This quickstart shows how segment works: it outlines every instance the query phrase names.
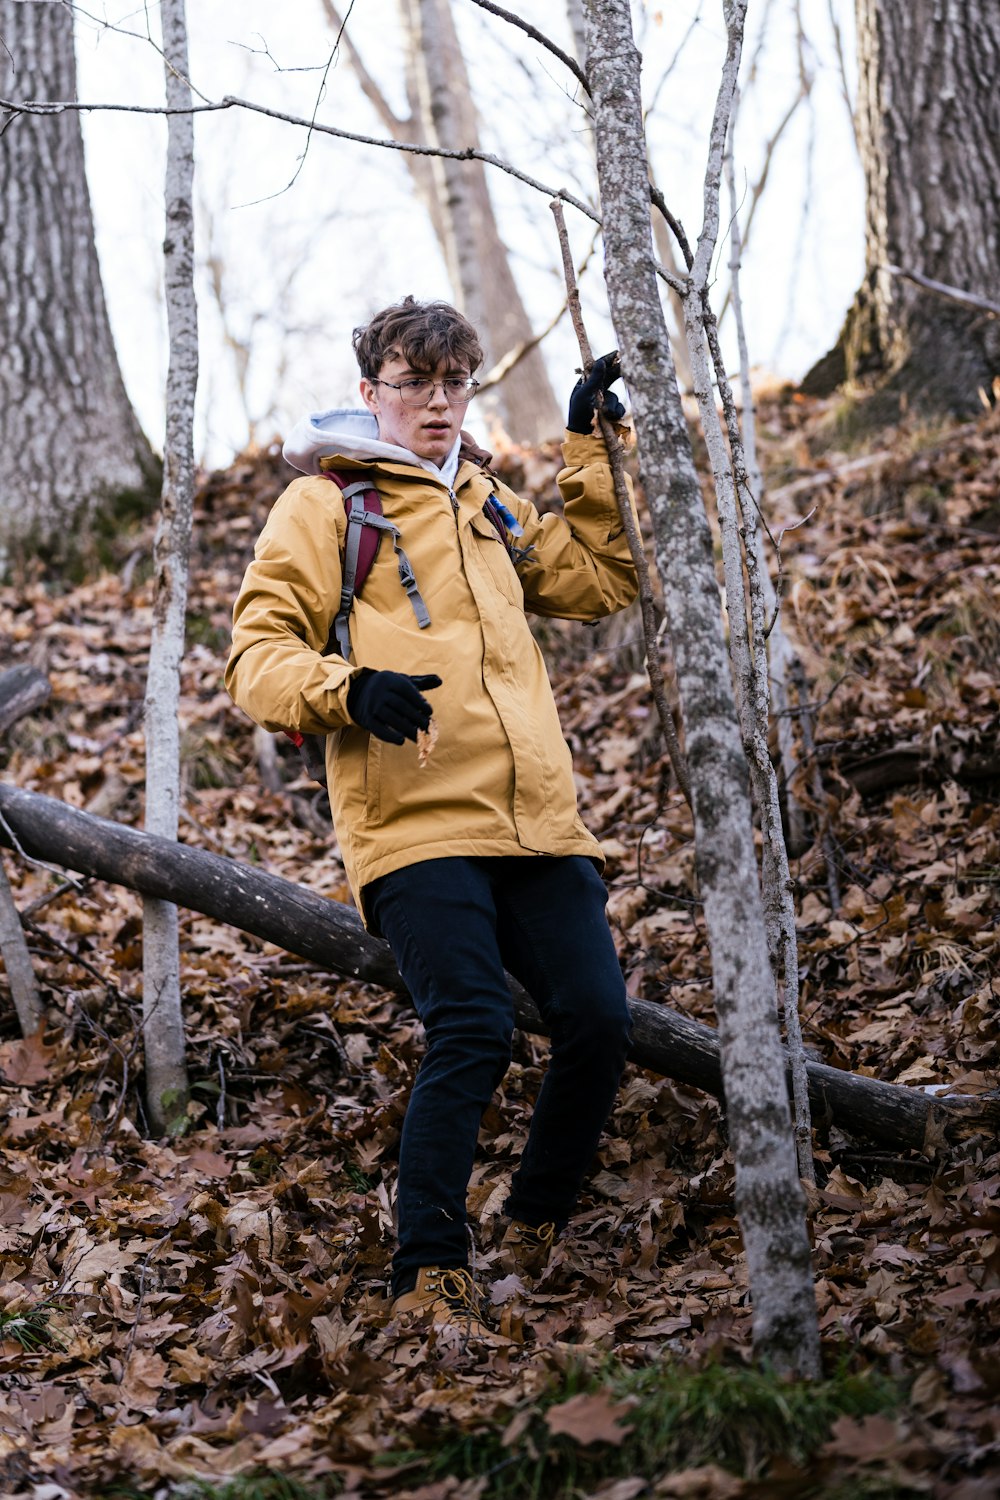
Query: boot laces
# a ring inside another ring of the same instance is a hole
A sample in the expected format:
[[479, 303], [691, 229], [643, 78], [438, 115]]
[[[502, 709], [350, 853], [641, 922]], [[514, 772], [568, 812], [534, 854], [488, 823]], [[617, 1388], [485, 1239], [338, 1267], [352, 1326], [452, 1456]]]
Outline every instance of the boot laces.
[[547, 1249], [551, 1247], [554, 1241], [555, 1233], [555, 1222], [549, 1221], [536, 1226], [521, 1223], [517, 1227], [518, 1237], [522, 1243], [534, 1248]]
[[479, 1292], [469, 1270], [462, 1268], [445, 1268], [436, 1273], [433, 1281], [428, 1280], [428, 1287], [435, 1290], [453, 1311], [483, 1321], [483, 1311]]

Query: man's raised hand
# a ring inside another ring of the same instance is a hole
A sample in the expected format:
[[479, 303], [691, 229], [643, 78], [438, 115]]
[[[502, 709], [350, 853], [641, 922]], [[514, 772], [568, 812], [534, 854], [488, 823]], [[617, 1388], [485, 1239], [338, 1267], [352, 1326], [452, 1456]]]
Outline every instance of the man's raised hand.
[[625, 417], [625, 407], [619, 399], [609, 388], [615, 381], [621, 378], [621, 369], [618, 351], [611, 352], [595, 360], [589, 374], [578, 381], [571, 394], [567, 422], [567, 430], [588, 435], [592, 432], [593, 420], [598, 392], [603, 394], [603, 412], [611, 422], [619, 422]]

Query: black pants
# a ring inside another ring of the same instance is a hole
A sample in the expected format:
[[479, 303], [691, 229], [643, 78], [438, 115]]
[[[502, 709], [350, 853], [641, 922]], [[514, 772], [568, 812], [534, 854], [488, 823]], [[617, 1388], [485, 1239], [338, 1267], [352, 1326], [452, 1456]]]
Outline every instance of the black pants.
[[467, 1265], [466, 1195], [481, 1118], [510, 1061], [514, 1011], [503, 969], [517, 977], [535, 1000], [551, 1032], [551, 1060], [538, 1097], [521, 1163], [514, 1177], [505, 1212], [530, 1224], [567, 1221], [615, 1097], [631, 1033], [625, 988], [605, 913], [606, 890], [592, 863], [583, 857], [525, 857], [436, 859], [413, 865], [375, 881], [366, 893], [371, 912], [390, 944], [424, 1027], [427, 1046], [406, 1113], [401, 1142], [397, 1201], [399, 1247], [393, 1263], [393, 1295], [412, 1289], [419, 1267]]

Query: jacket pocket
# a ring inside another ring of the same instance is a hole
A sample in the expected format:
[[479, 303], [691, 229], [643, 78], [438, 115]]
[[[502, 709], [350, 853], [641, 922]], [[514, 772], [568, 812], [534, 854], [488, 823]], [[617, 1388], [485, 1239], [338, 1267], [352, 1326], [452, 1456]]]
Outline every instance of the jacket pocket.
[[381, 779], [383, 742], [374, 735], [369, 735], [365, 767], [364, 788], [366, 816], [368, 823], [378, 825], [381, 821]]
[[470, 525], [473, 536], [473, 544], [477, 557], [481, 559], [492, 581], [507, 602], [516, 608], [523, 610], [524, 604], [523, 591], [512, 560], [496, 530], [484, 515], [476, 514], [471, 518]]

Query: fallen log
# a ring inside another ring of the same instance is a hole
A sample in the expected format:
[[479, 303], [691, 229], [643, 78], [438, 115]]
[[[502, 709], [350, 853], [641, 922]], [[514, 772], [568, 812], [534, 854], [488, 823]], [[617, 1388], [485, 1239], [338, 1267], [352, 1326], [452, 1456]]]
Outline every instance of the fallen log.
[[822, 746], [818, 749], [820, 764], [834, 764], [842, 776], [864, 796], [880, 795], [910, 784], [940, 784], [953, 778], [965, 786], [1000, 779], [1000, 756], [984, 737], [982, 743], [970, 745], [955, 744], [931, 745], [914, 741], [867, 747], [863, 744]]
[[28, 664], [21, 664], [0, 672], [0, 734], [4, 733], [19, 719], [43, 704], [51, 695], [51, 686], [44, 674]]
[[[217, 855], [87, 814], [60, 801], [0, 782], [0, 840], [34, 857], [183, 906], [253, 934], [337, 974], [401, 992], [405, 989], [387, 944], [367, 933], [356, 911], [295, 883]], [[893, 1147], [921, 1150], [939, 1140], [953, 1116], [995, 1128], [997, 1106], [990, 1100], [936, 1096], [809, 1061], [807, 1071], [814, 1120]], [[635, 1064], [720, 1097], [722, 1092], [718, 1036], [714, 1029], [658, 1003], [631, 1001], [634, 1034], [630, 1057]], [[524, 1031], [546, 1033], [531, 997], [511, 980], [517, 1023]]]

